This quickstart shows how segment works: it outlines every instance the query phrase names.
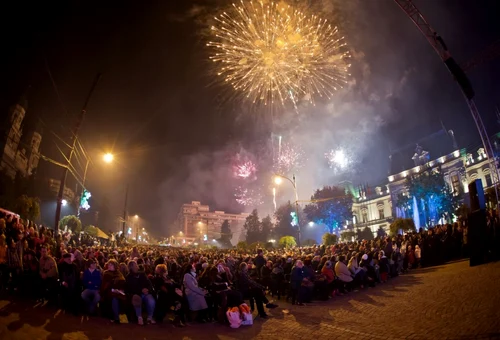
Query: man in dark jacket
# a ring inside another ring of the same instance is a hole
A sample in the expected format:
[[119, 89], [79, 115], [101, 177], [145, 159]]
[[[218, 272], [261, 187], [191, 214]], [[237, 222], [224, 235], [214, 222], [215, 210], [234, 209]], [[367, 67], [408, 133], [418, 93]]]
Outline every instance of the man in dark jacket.
[[266, 265], [266, 261], [264, 257], [263, 258], [263, 253], [262, 249], [258, 249], [257, 254], [254, 261], [253, 261], [255, 265], [258, 276], [261, 278], [261, 269]]
[[63, 306], [64, 310], [77, 314], [78, 312], [79, 300], [78, 302], [79, 280], [80, 274], [77, 269], [76, 265], [72, 263], [71, 254], [65, 253], [63, 256], [63, 262], [59, 266], [58, 271], [61, 284], [61, 291]]
[[153, 319], [153, 314], [155, 307], [155, 300], [152, 294], [153, 292], [153, 288], [151, 283], [144, 272], [139, 272], [139, 267], [135, 261], [131, 261], [128, 263], [129, 273], [126, 278], [126, 286], [125, 293], [131, 298], [133, 307], [134, 306], [139, 326], [144, 324], [142, 316], [142, 303], [146, 303], [147, 315], [147, 322], [152, 324], [156, 323]]
[[100, 296], [99, 291], [101, 287], [101, 273], [99, 269], [97, 269], [97, 264], [95, 260], [87, 260], [87, 268], [83, 275], [83, 281], [84, 291], [80, 294], [85, 303], [87, 307], [89, 314], [93, 314], [95, 309], [97, 305], [100, 300]]

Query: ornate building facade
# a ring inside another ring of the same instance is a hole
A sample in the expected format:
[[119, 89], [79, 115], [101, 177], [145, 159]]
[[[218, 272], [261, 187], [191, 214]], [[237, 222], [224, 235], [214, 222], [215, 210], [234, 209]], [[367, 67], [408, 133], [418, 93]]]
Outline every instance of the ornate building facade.
[[23, 97], [19, 102], [9, 108], [8, 112], [7, 119], [2, 126], [1, 130], [0, 147], [1, 156], [0, 165], [0, 171], [2, 171], [10, 177], [14, 179], [17, 174], [26, 177], [32, 175], [38, 165], [40, 157], [40, 149], [42, 138], [42, 133], [39, 126], [30, 129], [24, 124], [27, 107], [27, 102]]

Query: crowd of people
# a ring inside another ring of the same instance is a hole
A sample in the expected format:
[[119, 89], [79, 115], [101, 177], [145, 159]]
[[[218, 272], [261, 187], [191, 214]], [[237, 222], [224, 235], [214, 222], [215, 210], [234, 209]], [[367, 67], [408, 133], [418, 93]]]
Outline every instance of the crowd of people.
[[174, 325], [181, 327], [190, 321], [203, 323], [213, 321], [227, 323], [224, 312], [245, 302], [263, 318], [267, 317], [266, 309], [278, 307], [270, 299], [288, 299], [295, 305], [301, 306], [313, 300], [326, 300], [361, 289], [367, 289], [420, 266], [434, 265], [467, 256], [467, 228], [458, 224], [440, 226], [403, 235], [336, 244], [331, 246], [320, 245], [300, 248], [263, 250], [211, 249], [194, 249], [153, 246], [139, 246], [111, 244], [106, 246], [68, 241], [61, 234], [55, 237], [52, 230], [22, 221], [12, 216], [0, 216], [0, 261], [1, 289], [11, 294], [20, 294], [37, 301], [62, 308], [67, 312], [76, 314], [100, 315], [120, 324], [120, 315], [125, 314], [128, 320], [139, 325], [161, 323], [171, 314]]

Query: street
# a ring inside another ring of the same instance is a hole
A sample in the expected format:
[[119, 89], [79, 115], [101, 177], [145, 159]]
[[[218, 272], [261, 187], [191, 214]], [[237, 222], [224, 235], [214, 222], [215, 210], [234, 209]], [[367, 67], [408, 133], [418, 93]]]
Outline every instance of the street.
[[114, 325], [102, 318], [74, 317], [44, 306], [34, 306], [24, 301], [10, 302], [4, 298], [0, 302], [0, 339], [70, 339], [74, 340], [95, 339], [218, 339], [226, 340], [233, 339], [477, 339], [500, 339], [500, 320], [498, 312], [500, 301], [498, 286], [500, 279], [500, 262], [470, 268], [465, 260], [437, 267], [422, 269], [403, 275], [379, 286], [303, 307], [296, 307], [280, 301], [280, 307], [269, 312], [270, 318], [266, 320], [256, 318], [253, 326], [241, 326], [238, 330], [217, 324], [199, 325], [193, 324], [183, 329], [174, 328], [171, 324], [140, 326], [133, 324]]

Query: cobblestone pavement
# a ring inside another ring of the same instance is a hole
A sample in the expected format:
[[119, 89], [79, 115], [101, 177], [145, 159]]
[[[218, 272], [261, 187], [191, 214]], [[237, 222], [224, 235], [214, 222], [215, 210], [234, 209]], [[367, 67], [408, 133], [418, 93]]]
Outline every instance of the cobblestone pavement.
[[304, 307], [296, 307], [280, 301], [280, 308], [270, 311], [271, 317], [266, 320], [257, 318], [252, 326], [245, 326], [235, 329], [216, 324], [200, 325], [195, 324], [183, 329], [177, 329], [169, 324], [141, 326], [129, 324], [114, 325], [103, 319], [70, 316], [45, 306], [34, 306], [22, 301], [12, 302], [0, 299], [0, 339], [66, 339], [70, 340], [97, 339], [122, 340], [135, 339], [217, 339], [221, 340], [244, 339], [500, 339], [500, 262], [469, 268], [468, 262], [462, 261], [438, 267], [418, 270], [401, 276], [379, 286]]

